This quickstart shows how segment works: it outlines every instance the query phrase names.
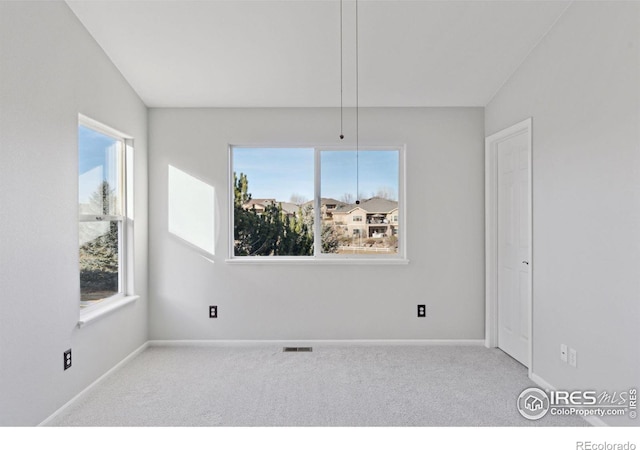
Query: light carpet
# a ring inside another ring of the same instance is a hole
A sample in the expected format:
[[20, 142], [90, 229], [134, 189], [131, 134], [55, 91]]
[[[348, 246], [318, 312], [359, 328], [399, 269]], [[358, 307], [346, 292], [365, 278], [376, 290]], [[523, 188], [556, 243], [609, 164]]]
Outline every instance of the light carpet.
[[549, 415], [536, 422], [521, 417], [516, 408], [516, 399], [523, 390], [534, 385], [528, 378], [526, 368], [499, 350], [475, 346], [363, 345], [343, 346], [326, 344], [315, 345], [312, 353], [284, 353], [279, 345], [258, 345], [208, 346], [151, 346], [89, 391], [50, 422], [50, 426], [587, 426], [587, 422], [576, 416], [558, 417]]

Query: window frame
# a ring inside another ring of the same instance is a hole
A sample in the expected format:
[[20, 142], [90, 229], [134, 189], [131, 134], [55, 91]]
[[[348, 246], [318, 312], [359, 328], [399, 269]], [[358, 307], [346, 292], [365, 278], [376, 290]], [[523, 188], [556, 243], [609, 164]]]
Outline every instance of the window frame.
[[[271, 264], [275, 263], [290, 264], [306, 263], [329, 264], [409, 264], [407, 253], [406, 199], [406, 145], [370, 146], [360, 146], [360, 151], [398, 151], [398, 232], [402, 237], [398, 243], [398, 252], [391, 255], [378, 254], [372, 255], [350, 254], [334, 254], [322, 253], [321, 228], [317, 225], [322, 223], [321, 201], [321, 152], [326, 151], [356, 151], [356, 146], [336, 145], [314, 145], [234, 144], [228, 144], [228, 206], [227, 210], [229, 215], [228, 230], [228, 257], [224, 262], [234, 264]], [[314, 212], [314, 224], [313, 228], [314, 242], [314, 254], [309, 256], [235, 256], [234, 251], [234, 175], [233, 152], [235, 148], [247, 148], [258, 149], [262, 148], [303, 149], [312, 149], [314, 153], [314, 194], [313, 198]]]
[[[101, 215], [91, 214], [81, 214], [78, 210], [78, 224], [95, 222], [108, 223], [113, 221], [118, 222], [118, 293], [104, 298], [92, 304], [83, 305], [83, 300], [79, 300], [80, 319], [79, 327], [103, 312], [110, 311], [117, 307], [139, 298], [133, 294], [133, 194], [132, 190], [133, 182], [133, 138], [102, 123], [83, 115], [79, 113], [78, 118], [77, 129], [79, 134], [80, 127], [84, 127], [118, 141], [121, 149], [118, 156], [118, 171], [120, 199], [119, 200], [120, 214]], [[78, 143], [78, 155], [80, 149]]]

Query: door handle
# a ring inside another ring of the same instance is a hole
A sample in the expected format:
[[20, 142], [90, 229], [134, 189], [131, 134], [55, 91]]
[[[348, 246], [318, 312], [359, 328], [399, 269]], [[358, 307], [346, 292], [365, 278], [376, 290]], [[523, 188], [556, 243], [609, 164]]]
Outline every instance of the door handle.
[[522, 261], [523, 264], [529, 265], [529, 261]]

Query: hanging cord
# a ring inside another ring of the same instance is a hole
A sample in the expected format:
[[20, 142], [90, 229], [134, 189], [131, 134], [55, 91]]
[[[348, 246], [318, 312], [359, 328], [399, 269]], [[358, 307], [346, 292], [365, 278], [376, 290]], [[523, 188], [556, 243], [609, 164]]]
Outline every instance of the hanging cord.
[[343, 0], [340, 0], [340, 136], [339, 136], [341, 140], [344, 139], [343, 128]]
[[356, 81], [355, 79], [356, 87], [356, 204], [360, 204], [359, 187], [359, 47], [358, 10], [358, 0], [355, 0], [355, 44], [356, 58]]

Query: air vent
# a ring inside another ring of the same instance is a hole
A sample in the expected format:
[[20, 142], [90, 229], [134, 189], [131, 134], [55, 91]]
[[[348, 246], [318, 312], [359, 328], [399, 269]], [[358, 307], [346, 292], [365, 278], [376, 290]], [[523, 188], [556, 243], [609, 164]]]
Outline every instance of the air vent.
[[312, 347], [284, 347], [283, 350], [283, 352], [312, 352]]

